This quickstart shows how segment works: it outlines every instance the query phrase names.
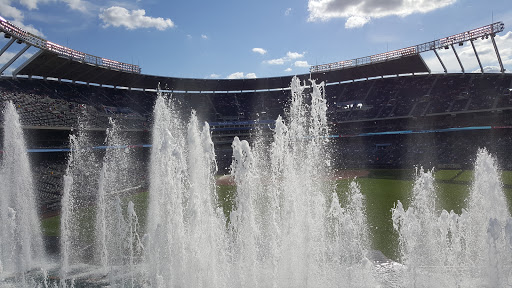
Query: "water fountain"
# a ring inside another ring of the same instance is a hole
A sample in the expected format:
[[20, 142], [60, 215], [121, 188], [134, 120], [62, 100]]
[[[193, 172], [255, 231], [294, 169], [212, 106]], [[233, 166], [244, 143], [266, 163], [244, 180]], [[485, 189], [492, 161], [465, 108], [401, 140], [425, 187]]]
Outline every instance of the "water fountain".
[[467, 205], [460, 215], [437, 208], [434, 178], [432, 171], [424, 172], [421, 168], [418, 172], [409, 209], [405, 210], [399, 200], [393, 212], [393, 224], [400, 234], [400, 246], [402, 254], [402, 262], [405, 266], [401, 281], [404, 286], [424, 287], [431, 286], [466, 287], [503, 287], [512, 283], [512, 249], [510, 228], [512, 224], [495, 159], [484, 149], [480, 149], [477, 155], [474, 178]]
[[2, 168], [0, 176], [1, 182], [0, 195], [0, 282], [3, 280], [21, 283], [28, 285], [27, 273], [32, 269], [39, 268], [44, 261], [45, 256], [38, 215], [33, 180], [19, 117], [12, 102], [8, 102], [5, 106], [4, 115], [4, 134]]
[[[125, 145], [126, 141], [119, 126], [111, 119], [110, 126], [107, 130], [105, 153], [101, 155], [91, 147], [91, 137], [85, 125], [80, 126], [77, 134], [70, 136], [71, 150], [68, 162], [68, 166], [64, 180], [64, 191], [62, 203], [61, 224], [61, 252], [60, 287], [73, 287], [77, 278], [88, 276], [115, 285], [125, 283], [132, 278], [135, 259], [140, 259], [142, 251], [138, 232], [139, 225], [133, 202], [129, 202], [125, 205], [121, 202], [121, 197], [135, 189], [130, 173], [135, 165], [131, 150]], [[102, 164], [97, 163], [102, 157]]]
[[247, 141], [235, 138], [233, 142], [233, 159], [231, 173], [237, 188], [235, 204], [227, 222], [217, 204], [213, 175], [217, 169], [208, 124], [200, 130], [196, 115], [192, 113], [188, 126], [179, 118], [173, 101], [160, 96], [155, 106], [155, 125], [153, 131], [153, 151], [151, 161], [151, 177], [148, 231], [148, 282], [155, 286], [165, 283], [169, 286], [214, 286], [275, 287], [304, 285], [313, 286], [352, 286], [356, 283], [372, 283], [373, 271], [366, 257], [368, 246], [362, 196], [356, 183], [352, 185], [349, 207], [341, 208], [333, 187], [326, 183], [324, 175], [328, 168], [326, 159], [327, 143], [326, 102], [322, 92], [323, 86], [312, 83], [311, 104], [306, 104], [306, 93], [297, 78], [292, 83], [292, 102], [287, 126], [281, 117], [277, 121], [273, 143], [269, 151], [260, 143], [251, 148]]
[[[230, 171], [236, 190], [232, 211], [226, 216], [219, 203], [215, 178], [217, 169], [209, 125], [200, 123], [194, 111], [188, 117], [181, 117], [175, 101], [169, 96], [159, 95], [155, 104], [149, 177], [149, 203], [147, 209], [147, 223], [139, 223], [135, 205], [124, 193], [130, 185], [130, 167], [134, 164], [129, 151], [121, 147], [126, 141], [116, 123], [111, 122], [107, 133], [105, 154], [101, 155], [90, 149], [89, 131], [82, 126], [70, 139], [72, 149], [64, 182], [61, 219], [61, 257], [56, 271], [41, 271], [39, 287], [65, 287], [103, 285], [118, 287], [363, 287], [387, 286], [394, 287], [461, 286], [465, 287], [504, 286], [512, 284], [512, 220], [508, 211], [495, 159], [484, 148], [478, 152], [474, 179], [466, 207], [460, 214], [439, 209], [433, 171], [417, 170], [409, 206], [397, 201], [391, 217], [399, 236], [400, 264], [390, 260], [384, 263], [373, 262], [365, 208], [365, 198], [356, 179], [351, 182], [344, 198], [340, 199], [333, 182], [327, 180], [331, 172], [324, 84], [310, 83], [311, 92], [306, 92], [306, 87], [295, 77], [291, 84], [291, 100], [288, 114], [277, 119], [270, 145], [260, 139], [251, 144], [235, 137], [232, 145], [233, 159]], [[38, 221], [32, 194], [22, 203], [33, 203], [27, 208], [8, 202], [1, 202], [2, 232], [0, 236], [2, 273], [16, 274], [9, 283], [26, 283], [21, 272], [43, 266], [35, 260], [43, 256], [40, 236], [33, 234], [24, 238], [6, 238], [25, 233], [23, 229], [35, 225], [17, 221]], [[20, 180], [19, 171], [29, 171], [16, 112], [11, 103], [6, 109], [6, 127], [2, 179]], [[14, 256], [21, 260], [13, 266], [4, 266]], [[8, 188], [1, 199], [15, 199]], [[26, 220], [18, 215], [21, 210], [30, 211]], [[48, 274], [58, 277], [59, 281], [50, 280]], [[27, 185], [22, 191], [34, 191]]]

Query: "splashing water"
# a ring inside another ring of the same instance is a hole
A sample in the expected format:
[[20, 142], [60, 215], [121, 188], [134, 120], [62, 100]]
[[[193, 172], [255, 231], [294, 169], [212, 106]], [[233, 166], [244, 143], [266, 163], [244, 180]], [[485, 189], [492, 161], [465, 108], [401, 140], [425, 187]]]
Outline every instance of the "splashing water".
[[85, 271], [95, 270], [93, 275], [108, 276], [112, 284], [118, 283], [117, 278], [127, 273], [118, 270], [124, 270], [124, 266], [132, 267], [143, 259], [138, 239], [138, 223], [134, 208], [125, 212], [120, 196], [135, 189], [130, 175], [136, 165], [129, 149], [121, 148], [127, 140], [123, 138], [120, 128], [114, 121], [110, 120], [110, 127], [107, 131], [105, 142], [107, 148], [101, 166], [98, 163], [98, 154], [92, 149], [86, 148], [91, 146], [91, 137], [85, 123], [81, 122], [78, 133], [70, 136], [71, 151], [68, 161], [68, 166], [64, 179], [64, 190], [62, 202], [61, 223], [61, 254], [60, 283], [61, 287], [73, 286], [76, 276]]
[[460, 215], [444, 210], [436, 209], [436, 198], [434, 180], [431, 171], [427, 172], [419, 171], [415, 182], [410, 206], [406, 211], [399, 200], [393, 211], [393, 226], [398, 230], [403, 263], [405, 267], [402, 277], [402, 286], [429, 287], [433, 286], [464, 287], [501, 287], [508, 284], [511, 280], [512, 247], [509, 242], [512, 237], [510, 229], [512, 219], [508, 211], [495, 159], [484, 149], [479, 149], [475, 166], [475, 172], [467, 207]]
[[124, 149], [120, 148], [116, 148], [126, 143], [121, 134], [120, 128], [111, 118], [110, 123], [110, 127], [107, 131], [106, 143], [108, 147], [103, 158], [103, 163], [98, 183], [98, 196], [96, 202], [97, 211], [96, 216], [95, 234], [96, 238], [95, 248], [99, 257], [96, 261], [104, 268], [106, 273], [108, 267], [127, 264], [128, 259], [126, 257], [127, 248], [119, 243], [120, 239], [128, 239], [129, 232], [125, 220], [120, 198], [123, 192], [131, 188], [129, 169], [133, 164], [130, 153]]
[[[230, 172], [236, 186], [233, 209], [226, 216], [220, 207], [215, 178], [217, 168], [209, 124], [200, 124], [196, 112], [191, 112], [188, 121], [183, 121], [173, 100], [160, 95], [155, 103], [149, 176], [150, 184], [146, 222], [140, 226], [134, 202], [126, 200], [123, 193], [130, 187], [130, 170], [134, 164], [128, 150], [108, 148], [100, 164], [97, 154], [83, 147], [91, 147], [88, 133], [83, 125], [70, 139], [71, 148], [64, 183], [61, 219], [60, 287], [87, 285], [89, 280], [115, 287], [401, 287], [498, 287], [512, 284], [512, 220], [507, 208], [496, 160], [484, 149], [478, 151], [474, 179], [466, 207], [460, 214], [439, 209], [433, 172], [418, 169], [408, 208], [398, 201], [392, 212], [393, 225], [399, 234], [400, 262], [385, 267], [372, 261], [364, 197], [357, 180], [350, 183], [345, 199], [340, 199], [332, 181], [328, 181], [330, 156], [324, 85], [312, 81], [309, 89], [296, 78], [292, 79], [289, 112], [276, 120], [272, 139], [259, 138], [252, 144], [235, 136], [232, 144], [233, 156]], [[57, 286], [44, 268], [39, 282], [25, 277], [25, 271], [39, 267], [37, 261], [44, 256], [38, 223], [29, 168], [19, 121], [11, 103], [6, 109], [4, 155], [1, 178], [5, 183], [1, 205], [0, 272], [20, 275], [9, 283], [40, 287]], [[118, 126], [112, 120], [105, 142], [108, 147], [116, 147], [126, 142]], [[28, 197], [21, 202], [15, 197]], [[21, 190], [31, 192], [22, 196]]]
[[372, 283], [372, 270], [366, 259], [367, 237], [363, 200], [359, 187], [354, 183], [351, 187], [350, 207], [342, 209], [332, 187], [325, 182], [327, 142], [326, 102], [322, 92], [324, 84], [318, 85], [312, 82], [312, 95], [304, 94], [304, 88], [296, 77], [292, 83], [292, 100], [287, 125], [281, 117], [277, 120], [273, 142], [268, 150], [261, 142], [251, 147], [248, 142], [235, 137], [233, 144], [233, 158], [231, 174], [236, 184], [236, 199], [226, 227], [224, 216], [217, 207], [213, 174], [216, 170], [208, 125], [199, 130], [196, 115], [192, 113], [186, 134], [184, 122], [177, 118], [172, 101], [159, 97], [155, 106], [155, 124], [153, 132], [149, 218], [149, 254], [147, 260], [149, 280], [154, 286], [165, 282], [167, 286], [250, 287], [293, 287], [300, 286], [327, 287], [352, 286], [356, 283]]
[[61, 254], [60, 283], [60, 287], [74, 287], [74, 278], [69, 278], [71, 270], [85, 263], [91, 263], [93, 243], [92, 237], [94, 229], [90, 226], [95, 222], [87, 221], [88, 214], [84, 208], [91, 206], [91, 200], [94, 199], [97, 192], [97, 185], [96, 172], [98, 168], [96, 156], [91, 149], [85, 149], [89, 146], [90, 140], [90, 136], [88, 132], [85, 128], [85, 123], [80, 122], [80, 126], [76, 135], [70, 135], [70, 145], [71, 151], [68, 157], [68, 166], [64, 178], [64, 182], [60, 224], [61, 236], [60, 240]]
[[0, 284], [7, 277], [14, 275], [18, 282], [25, 283], [26, 274], [29, 270], [37, 267], [43, 263], [45, 256], [38, 215], [34, 188], [31, 170], [19, 117], [12, 102], [6, 102], [4, 116], [4, 138], [3, 147], [4, 151], [0, 178], [1, 184], [0, 195]]
[[227, 282], [227, 244], [224, 238], [225, 223], [221, 210], [217, 209], [215, 183], [213, 176], [216, 171], [215, 158], [209, 128], [206, 123], [200, 130], [196, 114], [192, 113], [190, 122], [187, 128], [176, 115], [172, 101], [159, 97], [155, 105], [153, 137], [153, 148], [151, 156], [150, 181], [150, 197], [148, 211], [148, 235], [147, 262], [149, 281], [154, 286], [165, 282], [169, 287], [188, 285], [196, 287], [218, 287], [225, 286]]

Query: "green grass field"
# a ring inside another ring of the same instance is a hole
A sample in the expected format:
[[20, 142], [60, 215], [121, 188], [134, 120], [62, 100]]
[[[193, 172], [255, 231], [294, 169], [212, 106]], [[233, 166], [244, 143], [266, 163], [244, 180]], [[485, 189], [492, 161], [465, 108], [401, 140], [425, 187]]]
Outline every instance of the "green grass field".
[[[393, 228], [391, 217], [391, 210], [399, 199], [407, 209], [409, 202], [409, 198], [413, 185], [413, 170], [371, 170], [368, 177], [356, 179], [366, 200], [367, 220], [371, 236], [372, 248], [381, 251], [387, 256], [393, 259], [399, 259], [397, 243], [398, 235]], [[472, 177], [472, 171], [450, 170], [435, 171], [438, 202], [441, 208], [456, 213], [460, 213], [466, 206], [465, 200], [468, 196]], [[223, 185], [218, 187], [219, 206], [223, 208], [224, 213], [227, 217], [232, 208], [236, 193], [236, 187]], [[144, 192], [129, 196], [123, 200], [124, 204], [130, 201], [134, 202], [139, 221], [143, 225], [146, 221], [146, 209], [148, 201], [148, 193]], [[59, 236], [59, 216], [42, 220], [42, 228], [45, 235]], [[337, 180], [337, 189], [340, 199], [346, 199], [344, 195], [348, 190], [348, 186], [351, 180]], [[512, 185], [512, 171], [503, 171], [502, 180], [505, 185]], [[512, 211], [512, 189], [504, 188], [510, 211]], [[83, 213], [89, 215], [85, 221], [94, 221], [93, 209], [85, 209]]]

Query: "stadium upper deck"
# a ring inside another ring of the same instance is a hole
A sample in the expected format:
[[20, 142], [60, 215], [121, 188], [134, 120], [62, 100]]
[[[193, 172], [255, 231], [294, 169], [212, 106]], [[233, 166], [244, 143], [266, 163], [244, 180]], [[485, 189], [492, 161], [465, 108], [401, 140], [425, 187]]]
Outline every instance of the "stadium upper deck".
[[[0, 32], [4, 32], [4, 37], [12, 39], [0, 50], [0, 56], [15, 42], [20, 44], [24, 43], [25, 47], [0, 69], [1, 74], [31, 46], [41, 49], [13, 71], [13, 76], [37, 76], [45, 78], [51, 78], [119, 87], [147, 89], [156, 89], [160, 83], [161, 89], [173, 91], [250, 91], [280, 89], [288, 88], [292, 76], [250, 79], [198, 79], [167, 77], [141, 74], [140, 66], [120, 62], [91, 55], [56, 44], [25, 31], [0, 17]], [[390, 75], [425, 73], [431, 73], [420, 54], [427, 51], [433, 51], [437, 54], [436, 50], [451, 47], [457, 57], [454, 44], [460, 44], [467, 41], [472, 42], [480, 37], [491, 37], [494, 45], [494, 35], [504, 30], [504, 25], [501, 21], [486, 26], [418, 45], [370, 56], [311, 67], [310, 74], [297, 75], [301, 80], [314, 79], [331, 83]], [[497, 46], [493, 45], [503, 73], [504, 71]], [[463, 65], [459, 62], [464, 73]], [[442, 59], [438, 58], [443, 66]], [[475, 49], [476, 58], [479, 59]]]
[[[84, 103], [94, 116], [93, 126], [104, 129], [108, 123], [108, 117], [125, 118], [133, 129], [145, 129], [149, 127], [151, 110], [155, 96], [153, 92], [158, 86], [173, 93], [187, 109], [194, 109], [207, 121], [221, 124], [213, 125], [215, 129], [234, 130], [243, 126], [249, 131], [251, 126], [234, 123], [261, 120], [271, 120], [283, 114], [287, 101], [287, 92], [292, 76], [251, 79], [195, 79], [142, 75], [140, 67], [87, 54], [61, 46], [31, 34], [0, 18], [0, 30], [10, 41], [0, 51], [0, 56], [15, 42], [25, 45], [16, 56], [3, 66], [0, 71], [4, 71], [30, 46], [39, 47], [39, 51], [13, 71], [13, 80], [5, 76], [0, 84], [0, 96], [5, 100], [13, 100], [26, 115], [24, 125], [40, 129], [59, 127], [70, 129], [76, 125], [77, 113]], [[315, 79], [328, 83], [325, 90], [328, 98], [330, 123], [348, 123], [442, 115], [455, 115], [480, 111], [494, 112], [512, 109], [510, 98], [510, 74], [495, 74], [479, 73], [465, 74], [461, 63], [462, 74], [431, 75], [421, 55], [423, 52], [449, 48], [457, 55], [455, 46], [468, 41], [472, 43], [478, 38], [490, 37], [494, 44], [494, 35], [504, 30], [504, 23], [498, 22], [489, 25], [419, 45], [366, 57], [311, 67], [311, 74], [298, 75], [302, 80]], [[503, 73], [504, 71], [497, 46], [493, 45]], [[60, 81], [28, 81], [33, 77]], [[417, 76], [390, 77], [404, 74]], [[115, 88], [135, 88], [131, 89], [110, 89]], [[367, 81], [354, 81], [360, 78]], [[475, 57], [479, 59], [475, 49]]]

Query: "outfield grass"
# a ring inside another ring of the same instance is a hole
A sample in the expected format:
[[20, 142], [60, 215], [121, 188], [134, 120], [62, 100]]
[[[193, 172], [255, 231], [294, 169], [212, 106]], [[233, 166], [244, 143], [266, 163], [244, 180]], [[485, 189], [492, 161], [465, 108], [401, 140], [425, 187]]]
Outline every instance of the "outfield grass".
[[[128, 202], [131, 201], [134, 203], [134, 208], [142, 228], [143, 229], [146, 223], [148, 200], [148, 192], [141, 192], [121, 198], [121, 207], [127, 207]], [[91, 238], [94, 231], [93, 226], [96, 220], [96, 209], [92, 207], [83, 207], [77, 211], [80, 227], [83, 227], [87, 232], [86, 238]], [[60, 215], [50, 217], [42, 220], [41, 225], [42, 233], [46, 236], [60, 236]]]
[[[358, 178], [357, 181], [366, 200], [367, 219], [371, 236], [372, 248], [381, 251], [389, 258], [398, 259], [398, 234], [394, 231], [391, 218], [391, 210], [399, 200], [404, 204], [404, 208], [409, 207], [409, 200], [413, 186], [414, 170], [371, 170], [367, 178]], [[470, 185], [472, 178], [472, 171], [448, 170], [435, 171], [438, 204], [440, 209], [461, 213], [462, 209], [466, 207], [466, 200], [469, 194]], [[142, 192], [123, 198], [122, 208], [130, 201], [134, 202], [137, 215], [143, 232], [147, 217], [148, 193]], [[221, 185], [217, 188], [219, 205], [223, 210], [227, 218], [232, 209], [236, 194], [236, 187], [227, 185]], [[42, 221], [42, 229], [45, 235], [54, 236], [59, 236], [60, 217], [56, 216]], [[345, 194], [348, 190], [348, 186], [351, 180], [337, 180], [336, 185], [340, 200], [346, 199]], [[89, 226], [95, 221], [95, 211], [91, 208], [84, 208], [82, 212], [84, 216], [82, 221], [90, 221]], [[502, 176], [503, 183], [508, 185], [512, 184], [512, 171], [505, 171]], [[509, 206], [508, 210], [512, 212], [512, 189], [505, 188], [504, 190]], [[457, 182], [445, 182], [453, 179]]]
[[502, 174], [502, 180], [503, 184], [508, 185], [512, 185], [512, 171], [503, 171]]
[[446, 181], [449, 180], [453, 180], [457, 175], [457, 174], [461, 172], [463, 170], [434, 170], [434, 176], [436, 180]]
[[473, 181], [473, 171], [471, 170], [464, 170], [461, 174], [454, 179], [452, 180], [465, 182], [469, 182]]
[[[390, 258], [397, 259], [397, 248], [398, 235], [393, 228], [391, 216], [391, 210], [395, 205], [396, 201], [399, 200], [405, 205], [409, 206], [408, 196], [413, 182], [409, 180], [381, 179], [364, 178], [358, 178], [357, 181], [360, 185], [362, 194], [365, 196], [366, 202], [367, 220], [371, 236], [372, 248], [381, 251]], [[348, 186], [351, 180], [338, 180], [337, 187], [338, 194], [341, 199], [345, 198], [345, 194], [348, 190]]]

